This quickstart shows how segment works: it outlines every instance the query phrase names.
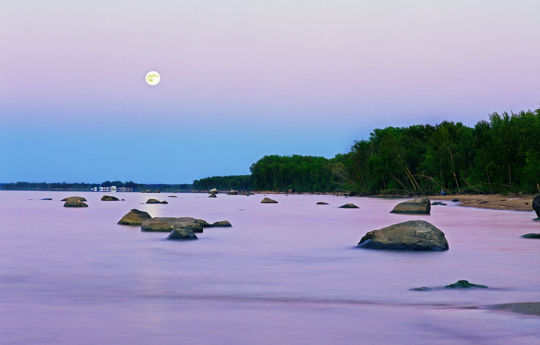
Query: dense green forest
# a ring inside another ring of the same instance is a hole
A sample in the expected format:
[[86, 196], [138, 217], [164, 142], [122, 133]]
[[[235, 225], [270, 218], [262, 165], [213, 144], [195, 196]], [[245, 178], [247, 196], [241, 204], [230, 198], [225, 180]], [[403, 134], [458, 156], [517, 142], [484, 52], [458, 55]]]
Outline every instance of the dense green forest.
[[[240, 177], [233, 176], [200, 180], [208, 182], [202, 189], [215, 187], [225, 189], [244, 189], [305, 192], [348, 191], [360, 194], [415, 194], [454, 193], [475, 193], [516, 192], [533, 193], [540, 190], [540, 110], [516, 113], [491, 114], [489, 121], [480, 121], [472, 128], [459, 123], [445, 121], [437, 125], [415, 125], [408, 127], [389, 127], [382, 129], [375, 129], [367, 140], [356, 141], [349, 153], [336, 155], [333, 159], [307, 156], [265, 156], [251, 166], [251, 187], [240, 187], [231, 183]], [[248, 176], [241, 176], [248, 183]]]
[[205, 178], [198, 180], [193, 181], [193, 190], [199, 190], [206, 191], [216, 187], [219, 190], [236, 190], [240, 191], [245, 190], [247, 191], [252, 189], [251, 175], [235, 175], [231, 176], [218, 176]]

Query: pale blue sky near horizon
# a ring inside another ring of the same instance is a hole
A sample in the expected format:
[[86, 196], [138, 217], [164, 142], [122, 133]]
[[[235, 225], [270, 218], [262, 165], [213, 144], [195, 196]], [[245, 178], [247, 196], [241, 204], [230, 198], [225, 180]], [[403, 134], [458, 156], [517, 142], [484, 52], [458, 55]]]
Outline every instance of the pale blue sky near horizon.
[[[63, 0], [5, 0], [0, 5], [0, 71], [4, 79], [0, 86], [0, 181], [99, 182], [106, 180], [131, 180], [144, 183], [189, 183], [194, 179], [215, 175], [248, 174], [250, 165], [266, 154], [303, 154], [329, 157], [348, 151], [355, 139], [366, 139], [374, 128], [438, 122], [449, 120], [472, 125], [493, 113], [540, 108], [540, 0], [459, 0], [453, 1], [401, 0], [287, 0], [258, 0], [112, 1], [98, 0], [86, 3]], [[163, 80], [156, 88], [145, 85], [144, 74], [150, 70], [160, 71]]]

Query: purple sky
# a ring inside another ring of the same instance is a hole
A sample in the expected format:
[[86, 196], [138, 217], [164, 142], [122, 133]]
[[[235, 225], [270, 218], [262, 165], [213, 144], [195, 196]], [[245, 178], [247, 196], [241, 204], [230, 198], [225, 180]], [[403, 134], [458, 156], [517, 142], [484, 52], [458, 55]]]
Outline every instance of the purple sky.
[[[454, 120], [471, 125], [495, 111], [515, 111], [540, 107], [540, 0], [399, 1], [323, 0], [181, 1], [41, 1], [5, 0], [0, 3], [0, 71], [3, 76], [0, 91], [0, 181], [100, 181], [108, 179], [180, 183], [204, 176], [249, 173], [249, 165], [265, 154], [307, 154], [329, 156], [348, 150], [353, 140], [367, 137], [372, 128]], [[152, 88], [143, 83], [146, 71], [159, 70], [163, 81]]]

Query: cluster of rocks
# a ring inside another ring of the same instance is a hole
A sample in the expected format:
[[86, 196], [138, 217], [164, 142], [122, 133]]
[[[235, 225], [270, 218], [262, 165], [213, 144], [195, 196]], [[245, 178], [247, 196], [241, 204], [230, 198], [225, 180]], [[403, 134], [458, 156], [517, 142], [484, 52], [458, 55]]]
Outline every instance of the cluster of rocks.
[[146, 232], [169, 232], [167, 239], [174, 240], [193, 240], [197, 239], [196, 233], [202, 233], [204, 228], [228, 227], [232, 227], [231, 223], [226, 220], [215, 222], [211, 224], [204, 220], [190, 217], [156, 217], [152, 218], [149, 213], [135, 209], [133, 209], [122, 217], [118, 223], [122, 225], [141, 226], [141, 231]]

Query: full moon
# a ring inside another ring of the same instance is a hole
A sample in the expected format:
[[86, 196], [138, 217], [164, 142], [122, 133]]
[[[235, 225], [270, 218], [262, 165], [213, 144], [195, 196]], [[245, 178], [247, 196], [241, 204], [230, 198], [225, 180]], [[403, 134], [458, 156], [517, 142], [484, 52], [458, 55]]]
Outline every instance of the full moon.
[[160, 74], [156, 71], [151, 71], [146, 74], [145, 79], [146, 83], [151, 86], [156, 86], [160, 81]]

